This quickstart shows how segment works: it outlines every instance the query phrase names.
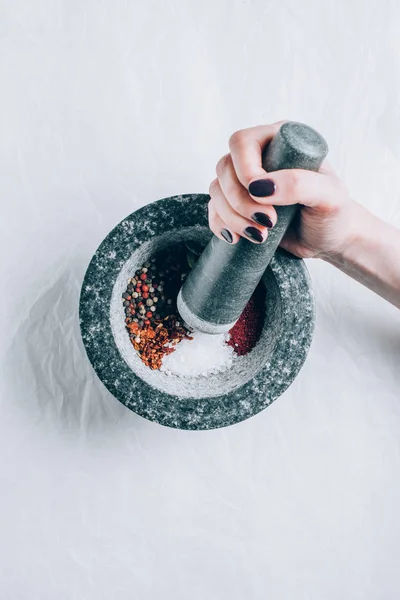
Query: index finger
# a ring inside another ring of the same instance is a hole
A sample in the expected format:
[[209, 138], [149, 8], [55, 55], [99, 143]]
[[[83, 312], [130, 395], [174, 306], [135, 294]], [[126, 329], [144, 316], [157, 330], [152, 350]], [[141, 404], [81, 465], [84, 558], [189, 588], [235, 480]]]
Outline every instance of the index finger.
[[285, 121], [281, 121], [268, 125], [263, 125], [237, 131], [231, 137], [229, 141], [229, 146], [232, 159], [236, 174], [241, 184], [247, 189], [251, 181], [255, 179], [265, 178], [266, 172], [262, 167], [262, 153], [265, 147], [275, 135]]

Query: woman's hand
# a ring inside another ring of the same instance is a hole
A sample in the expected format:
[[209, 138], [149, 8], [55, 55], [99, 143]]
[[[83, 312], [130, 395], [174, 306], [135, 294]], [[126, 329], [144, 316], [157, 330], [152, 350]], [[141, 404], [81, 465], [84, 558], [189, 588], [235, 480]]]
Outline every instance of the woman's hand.
[[297, 204], [302, 205], [299, 217], [283, 238], [281, 246], [288, 251], [301, 258], [318, 257], [327, 257], [342, 253], [355, 235], [355, 223], [360, 226], [359, 220], [365, 217], [365, 210], [350, 198], [344, 185], [325, 161], [318, 173], [310, 171], [291, 169], [268, 173], [261, 167], [262, 151], [282, 125], [284, 121], [270, 125], [260, 126], [234, 132], [229, 141], [230, 153], [222, 157], [216, 167], [217, 178], [210, 184], [209, 223], [215, 235], [229, 243], [235, 243], [243, 236], [255, 243], [262, 243], [278, 219], [274, 206]]

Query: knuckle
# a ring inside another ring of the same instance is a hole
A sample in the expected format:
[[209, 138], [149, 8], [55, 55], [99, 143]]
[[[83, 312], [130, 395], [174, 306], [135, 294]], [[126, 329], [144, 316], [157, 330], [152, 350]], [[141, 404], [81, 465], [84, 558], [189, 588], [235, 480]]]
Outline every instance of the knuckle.
[[231, 159], [230, 154], [225, 154], [227, 155], [222, 156], [220, 160], [218, 162], [216, 166], [216, 172], [218, 177], [221, 177], [228, 167], [229, 167]]
[[229, 141], [229, 147], [232, 148], [236, 148], [242, 145], [245, 138], [245, 130], [241, 129], [243, 130], [238, 130], [236, 131], [230, 136]]
[[209, 189], [209, 194], [211, 197], [216, 194], [217, 190], [218, 192], [219, 186], [218, 179], [214, 179], [210, 184]]

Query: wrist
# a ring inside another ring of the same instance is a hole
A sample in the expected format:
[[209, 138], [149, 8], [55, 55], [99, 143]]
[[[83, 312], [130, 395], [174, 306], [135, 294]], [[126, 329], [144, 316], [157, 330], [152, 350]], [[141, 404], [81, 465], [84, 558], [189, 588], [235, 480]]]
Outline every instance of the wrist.
[[357, 215], [353, 215], [352, 220], [353, 225], [349, 230], [346, 242], [338, 252], [325, 255], [323, 259], [330, 263], [396, 306], [400, 309], [400, 270], [397, 259], [400, 253], [400, 234], [399, 230], [379, 218], [358, 204]]
[[378, 218], [368, 211], [365, 207], [353, 200], [351, 200], [346, 206], [340, 218], [342, 234], [338, 240], [336, 245], [332, 250], [320, 254], [319, 257], [332, 264], [357, 263], [359, 253], [363, 251], [367, 245], [370, 249], [376, 233]]

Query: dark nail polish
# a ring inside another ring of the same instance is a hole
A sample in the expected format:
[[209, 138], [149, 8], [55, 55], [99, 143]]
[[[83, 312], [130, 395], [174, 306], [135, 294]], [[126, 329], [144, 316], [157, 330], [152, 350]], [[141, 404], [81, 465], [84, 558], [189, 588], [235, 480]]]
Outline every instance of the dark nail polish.
[[273, 224], [269, 216], [263, 213], [257, 212], [252, 215], [252, 219], [257, 223], [270, 229], [271, 228], [273, 227]]
[[231, 243], [233, 242], [233, 237], [229, 230], [225, 229], [222, 229], [220, 233], [225, 240], [226, 242]]
[[263, 180], [258, 180], [251, 182], [248, 189], [249, 189], [250, 194], [256, 197], [268, 197], [273, 195], [276, 189], [275, 182], [271, 179], [261, 179]]
[[249, 238], [259, 243], [263, 242], [264, 239], [262, 234], [260, 230], [254, 227], [248, 227], [244, 230], [244, 234]]

